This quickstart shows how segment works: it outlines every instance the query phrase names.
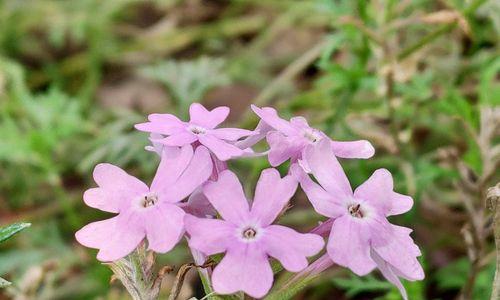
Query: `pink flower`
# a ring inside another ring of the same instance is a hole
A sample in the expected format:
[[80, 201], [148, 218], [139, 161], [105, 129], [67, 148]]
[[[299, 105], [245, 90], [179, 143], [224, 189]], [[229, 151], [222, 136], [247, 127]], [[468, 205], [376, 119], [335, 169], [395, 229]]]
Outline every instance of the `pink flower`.
[[263, 171], [257, 184], [254, 201], [250, 208], [240, 183], [235, 174], [227, 170], [221, 173], [217, 182], [211, 182], [204, 187], [204, 192], [208, 199], [220, 214], [224, 220], [216, 219], [201, 219], [187, 214], [185, 220], [186, 230], [191, 236], [189, 246], [208, 255], [225, 252], [225, 256], [213, 271], [212, 281], [215, 291], [220, 294], [229, 294], [242, 291], [255, 298], [263, 297], [270, 290], [273, 280], [273, 273], [268, 260], [269, 256], [273, 257], [280, 261], [284, 268], [292, 272], [297, 272], [307, 267], [308, 263], [306, 257], [317, 254], [323, 247], [324, 243], [322, 238], [313, 234], [301, 234], [290, 228], [271, 224], [278, 216], [295, 192], [297, 185], [296, 180], [290, 176], [281, 177], [276, 169], [268, 169]]
[[[250, 147], [265, 137], [270, 147], [268, 155], [269, 162], [273, 166], [277, 166], [289, 159], [294, 162], [302, 159], [304, 150], [310, 145], [314, 145], [321, 140], [326, 139], [330, 141], [335, 155], [344, 158], [369, 158], [374, 155], [374, 148], [368, 141], [364, 140], [346, 142], [332, 141], [327, 135], [320, 131], [309, 126], [305, 118], [301, 117], [294, 117], [287, 121], [279, 117], [275, 109], [268, 107], [260, 108], [252, 104], [252, 109], [261, 119], [261, 121], [256, 129], [260, 134], [251, 136], [238, 144], [241, 147]], [[301, 162], [301, 165], [308, 171], [307, 162]]]
[[154, 149], [158, 149], [158, 143], [168, 146], [182, 146], [198, 142], [205, 146], [216, 155], [219, 160], [224, 161], [247, 154], [245, 151], [235, 146], [234, 143], [240, 138], [254, 134], [253, 131], [235, 128], [215, 128], [226, 119], [230, 111], [228, 107], [218, 107], [209, 111], [200, 104], [194, 102], [189, 108], [190, 122], [184, 122], [180, 120], [175, 116], [170, 114], [151, 114], [148, 116], [149, 122], [134, 125], [136, 129], [143, 131], [162, 135], [160, 137], [152, 135], [151, 139], [154, 145]]
[[102, 261], [114, 261], [127, 255], [135, 249], [146, 236], [150, 250], [163, 253], [169, 251], [178, 243], [184, 232], [184, 211], [178, 206], [180, 201], [189, 195], [199, 186], [208, 179], [212, 171], [212, 164], [208, 150], [204, 147], [198, 147], [193, 154], [192, 146], [188, 145], [181, 148], [173, 147], [165, 147], [158, 170], [149, 189], [146, 184], [117, 167], [110, 164], [100, 164], [95, 167], [93, 177], [99, 187], [87, 190], [84, 194], [84, 200], [87, 205], [104, 211], [119, 214], [112, 218], [88, 224], [76, 233], [76, 238], [78, 242], [87, 247], [99, 249], [97, 258]]
[[386, 220], [388, 216], [401, 214], [410, 210], [413, 204], [412, 197], [393, 192], [393, 182], [391, 174], [386, 169], [379, 169], [365, 182], [353, 192], [346, 176], [342, 168], [332, 152], [331, 146], [328, 141], [321, 141], [317, 146], [306, 149], [305, 155], [312, 173], [319, 183], [314, 182], [296, 165], [292, 167], [292, 174], [298, 178], [303, 189], [317, 212], [332, 219], [333, 223], [327, 247], [328, 254], [335, 263], [349, 268], [358, 275], [365, 275], [373, 270], [377, 266], [388, 280], [397, 286], [406, 300], [406, 293], [398, 277], [402, 277], [411, 281], [424, 279], [423, 270], [416, 257], [422, 255], [410, 236], [410, 229], [393, 225]]

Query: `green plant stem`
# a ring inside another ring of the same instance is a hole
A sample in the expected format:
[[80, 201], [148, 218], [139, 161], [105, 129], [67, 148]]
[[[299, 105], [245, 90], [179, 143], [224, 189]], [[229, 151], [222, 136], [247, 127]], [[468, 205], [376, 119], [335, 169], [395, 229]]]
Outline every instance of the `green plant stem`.
[[[455, 22], [443, 25], [431, 32], [415, 43], [404, 49], [397, 55], [397, 60], [401, 61], [408, 57], [415, 52], [422, 48], [442, 35], [450, 31], [457, 26], [458, 22]], [[486, 0], [475, 0], [462, 12], [466, 17], [470, 16], [475, 13], [475, 12], [480, 6], [486, 2]]]

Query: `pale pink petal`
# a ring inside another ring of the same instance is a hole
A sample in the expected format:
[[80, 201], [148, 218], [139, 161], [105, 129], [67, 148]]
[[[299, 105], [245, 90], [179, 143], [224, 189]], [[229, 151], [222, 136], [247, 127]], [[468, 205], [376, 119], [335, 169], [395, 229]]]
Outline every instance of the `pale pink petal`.
[[108, 241], [109, 237], [113, 235], [117, 231], [116, 224], [118, 216], [108, 219], [91, 223], [85, 226], [75, 233], [76, 240], [82, 245], [86, 247], [99, 249], [101, 247]]
[[382, 210], [386, 216], [400, 214], [406, 212], [411, 209], [413, 202], [411, 197], [393, 192], [393, 181], [391, 173], [385, 169], [377, 169], [372, 175], [372, 176], [355, 190], [354, 194], [356, 198], [365, 199], [375, 206]]
[[111, 219], [89, 224], [76, 233], [76, 238], [81, 244], [85, 246], [99, 249], [97, 259], [105, 262], [117, 260], [127, 255], [133, 251], [145, 237], [145, 231], [142, 224], [142, 219], [137, 214], [133, 214], [130, 210]]
[[272, 286], [273, 278], [273, 273], [266, 255], [258, 249], [251, 249], [256, 246], [254, 242], [234, 249], [229, 249], [223, 259], [216, 267], [212, 276], [213, 286], [216, 293], [221, 294], [231, 294], [239, 291], [243, 291], [250, 296], [256, 298], [261, 298], [266, 295]]
[[211, 134], [220, 139], [231, 141], [235, 141], [243, 137], [255, 134], [253, 131], [244, 129], [234, 128], [219, 128], [211, 130], [207, 133]]
[[375, 263], [370, 256], [370, 246], [369, 242], [370, 234], [368, 226], [359, 221], [355, 220], [350, 216], [346, 215], [335, 220], [330, 235], [327, 247], [327, 251], [333, 261], [342, 266], [347, 267], [360, 276], [370, 273], [375, 267]]
[[410, 235], [411, 234], [413, 230], [409, 228], [395, 225], [391, 224], [391, 228], [393, 229], [393, 234], [397, 237], [395, 238], [399, 240], [406, 245], [408, 249], [411, 253], [413, 256], [417, 257], [422, 255], [420, 250], [419, 248], [414, 242]]
[[149, 137], [150, 142], [151, 140], [152, 145], [145, 146], [145, 148], [147, 151], [154, 152], [160, 156], [161, 156], [162, 152], [163, 152], [163, 148], [168, 147], [156, 141], [163, 139], [164, 137], [163, 135], [156, 133], [151, 133]]
[[224, 219], [231, 222], [236, 225], [239, 225], [242, 221], [247, 219], [249, 214], [249, 207], [248, 202], [245, 196], [240, 182], [235, 174], [228, 170], [225, 170], [220, 175], [218, 181], [208, 183], [204, 188], [204, 193], [215, 208]]
[[319, 222], [319, 225], [318, 225], [310, 231], [310, 233], [319, 235], [323, 237], [327, 237], [330, 235], [331, 229], [333, 225], [334, 219], [329, 219], [323, 222]]
[[[161, 190], [156, 191], [160, 195], [162, 201], [173, 203], [179, 202], [188, 196], [196, 189], [206, 182], [212, 173], [213, 164], [208, 150], [202, 146], [198, 146], [195, 151], [189, 164], [175, 182], [169, 185], [163, 186]], [[173, 162], [177, 164], [181, 162]]]
[[101, 188], [92, 188], [85, 191], [83, 197], [84, 201], [88, 206], [104, 211], [108, 212], [117, 213], [120, 211], [120, 204], [123, 200], [127, 200], [127, 198], [122, 198], [123, 195], [118, 195], [113, 191], [106, 190]]
[[163, 122], [147, 122], [143, 123], [135, 124], [134, 126], [137, 130], [147, 132], [160, 134], [169, 135], [177, 133], [182, 131], [185, 130], [185, 126], [181, 123], [175, 124]]
[[117, 185], [123, 189], [134, 190], [138, 190], [139, 192], [143, 192], [148, 190], [148, 186], [138, 179], [128, 174], [120, 168], [111, 164], [105, 163], [100, 163], [94, 168], [93, 177], [95, 181], [99, 186], [99, 187], [107, 189], [107, 188], [114, 189]]
[[274, 108], [268, 107], [260, 108], [254, 105], [250, 106], [254, 112], [266, 123], [270, 126], [286, 135], [293, 135], [297, 133], [297, 130], [287, 121], [279, 117], [278, 113]]
[[189, 197], [186, 203], [179, 204], [184, 210], [187, 213], [195, 216], [204, 218], [210, 216], [216, 216], [217, 212], [216, 212], [214, 207], [209, 202], [207, 197], [203, 193], [201, 188], [196, 189]]
[[347, 199], [352, 196], [352, 190], [348, 180], [340, 164], [333, 153], [331, 148], [330, 141], [326, 139], [323, 139], [316, 144], [308, 146], [305, 150], [305, 159], [312, 173], [324, 189], [332, 195], [336, 195], [339, 198]]
[[355, 158], [366, 159], [372, 157], [375, 153], [375, 149], [369, 141], [363, 140], [356, 141], [331, 141], [333, 152], [337, 157], [346, 158]]
[[262, 227], [271, 224], [284, 208], [297, 189], [297, 183], [296, 179], [289, 175], [281, 178], [280, 173], [275, 169], [270, 168], [263, 171], [257, 183], [254, 200], [252, 205], [251, 212], [252, 219], [258, 221]]
[[184, 232], [184, 218], [185, 214], [182, 209], [174, 205], [167, 203], [159, 203], [159, 204], [149, 208], [143, 214], [144, 221], [148, 243], [148, 248], [156, 252], [165, 253], [171, 250], [180, 240]]
[[84, 194], [84, 200], [87, 205], [110, 212], [117, 212], [123, 207], [128, 205], [133, 198], [149, 191], [149, 188], [143, 182], [128, 174], [120, 168], [111, 164], [101, 163], [96, 166], [93, 173], [94, 180], [100, 188], [99, 191], [96, 189], [89, 190], [89, 193]]
[[236, 238], [237, 227], [229, 222], [223, 221], [224, 220], [199, 218], [187, 214], [184, 219], [186, 231], [188, 232], [191, 237], [189, 240], [189, 246], [202, 252], [207, 255], [211, 255], [219, 253], [225, 252], [228, 247]]
[[200, 143], [208, 148], [216, 155], [218, 159], [224, 161], [228, 160], [232, 158], [241, 156], [245, 153], [241, 149], [216, 137], [209, 134], [203, 134], [205, 135], [200, 135], [199, 139]]
[[300, 116], [296, 116], [298, 117], [292, 117], [290, 120], [291, 125], [297, 128], [303, 129], [307, 129], [311, 128], [305, 118]]
[[324, 245], [324, 240], [319, 235], [311, 234], [305, 234], [299, 233], [290, 228], [278, 225], [271, 225], [265, 229], [265, 233], [262, 238], [262, 242], [267, 254], [279, 260], [285, 269], [291, 272], [298, 272], [307, 267], [308, 263], [306, 257], [314, 256], [320, 252]]
[[387, 216], [396, 215], [402, 214], [407, 212], [411, 209], [413, 205], [413, 201], [412, 197], [394, 192], [392, 192], [390, 196], [390, 200], [391, 204], [390, 209], [386, 212]]
[[183, 127], [185, 126], [185, 122], [184, 122], [179, 119], [174, 115], [170, 114], [161, 114], [156, 113], [148, 115], [148, 120], [151, 122], [160, 122], [168, 124], [171, 126], [178, 126]]
[[254, 130], [254, 134], [249, 136], [246, 138], [242, 140], [235, 143], [236, 146], [241, 149], [246, 149], [256, 144], [266, 137], [266, 134], [270, 131], [274, 129], [266, 123], [261, 120], [260, 120], [257, 126]]
[[424, 272], [419, 262], [415, 256], [415, 246], [412, 240], [398, 234], [397, 235], [393, 235], [391, 241], [387, 243], [373, 243], [372, 246], [376, 252], [382, 259], [388, 263], [404, 277], [409, 280], [422, 280], [424, 277]]
[[319, 185], [310, 179], [309, 175], [304, 172], [301, 167], [294, 163], [291, 167], [292, 175], [299, 181], [302, 189], [305, 193], [313, 206], [316, 212], [320, 214], [331, 218], [335, 218], [345, 213], [347, 208], [342, 204], [344, 200], [341, 195], [330, 194], [326, 191]]
[[275, 167], [280, 165], [287, 160], [290, 159], [294, 160], [298, 158], [304, 145], [301, 141], [294, 137], [287, 137], [281, 133], [276, 131], [272, 131], [267, 134], [266, 138], [270, 148], [268, 155], [268, 159], [271, 165]]
[[183, 146], [188, 145], [198, 140], [198, 137], [194, 134], [186, 130], [185, 131], [181, 131], [164, 138], [156, 140], [156, 139], [151, 141], [155, 142], [160, 143], [167, 146]]
[[229, 114], [230, 110], [229, 108], [224, 106], [218, 107], [212, 110], [213, 111], [208, 111], [204, 106], [198, 103], [192, 103], [189, 110], [190, 118], [190, 123], [192, 123], [204, 127], [208, 129], [212, 129], [214, 128], [225, 120]]
[[151, 191], [161, 192], [161, 191], [169, 188], [181, 175], [185, 171], [193, 156], [193, 149], [191, 145], [186, 145], [180, 148], [178, 147], [165, 147], [162, 152], [161, 156], [161, 160], [151, 186]]
[[383, 275], [386, 279], [397, 287], [401, 294], [404, 300], [408, 300], [407, 292], [406, 291], [400, 280], [396, 274], [394, 272], [391, 266], [378, 255], [372, 248], [371, 250], [371, 256], [377, 265], [377, 266]]

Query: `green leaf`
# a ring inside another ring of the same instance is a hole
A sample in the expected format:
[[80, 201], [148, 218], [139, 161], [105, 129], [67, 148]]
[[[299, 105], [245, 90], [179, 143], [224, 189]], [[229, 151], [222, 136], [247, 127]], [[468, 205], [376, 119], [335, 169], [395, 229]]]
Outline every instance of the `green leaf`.
[[17, 233], [25, 229], [26, 228], [31, 226], [31, 224], [29, 223], [17, 223], [4, 227], [0, 229], [0, 242], [3, 242], [11, 237]]
[[368, 292], [376, 292], [387, 291], [391, 289], [392, 285], [388, 282], [379, 280], [372, 275], [364, 277], [360, 277], [352, 275], [350, 278], [339, 278], [333, 279], [333, 283], [340, 288], [346, 291], [346, 295], [349, 299], [361, 293]]
[[12, 283], [0, 277], [0, 288], [4, 288], [10, 286], [11, 284]]

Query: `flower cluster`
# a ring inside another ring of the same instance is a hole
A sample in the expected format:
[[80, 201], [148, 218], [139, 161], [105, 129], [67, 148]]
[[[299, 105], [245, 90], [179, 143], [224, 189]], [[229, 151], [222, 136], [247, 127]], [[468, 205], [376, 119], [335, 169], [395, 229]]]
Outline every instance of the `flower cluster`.
[[[152, 145], [147, 148], [156, 152], [162, 158], [150, 187], [112, 164], [97, 164], [93, 175], [98, 187], [87, 190], [84, 195], [86, 205], [117, 215], [109, 219], [89, 224], [76, 233], [76, 238], [82, 245], [100, 250], [96, 258], [105, 262], [115, 261], [128, 255], [145, 239], [150, 250], [160, 253], [168, 252], [185, 236], [195, 257], [202, 260], [214, 254], [225, 253], [211, 274], [211, 282], [216, 293], [229, 294], [242, 291], [255, 298], [261, 298], [269, 292], [273, 283], [273, 273], [269, 258], [274, 258], [289, 272], [300, 272], [309, 265], [307, 258], [319, 254], [325, 245], [322, 235], [329, 236], [325, 255], [318, 259], [324, 265], [326, 260], [348, 268], [358, 275], [365, 275], [376, 268], [407, 297], [399, 278], [410, 280], [421, 280], [425, 276], [417, 258], [421, 253], [410, 236], [410, 229], [390, 224], [386, 217], [407, 212], [413, 205], [412, 198], [393, 191], [392, 175], [385, 169], [376, 170], [368, 180], [353, 191], [337, 157], [366, 159], [374, 155], [374, 149], [368, 141], [335, 142], [324, 133], [309, 126], [303, 117], [295, 117], [288, 121], [281, 118], [273, 108], [251, 106], [261, 120], [254, 131], [235, 128], [217, 128], [229, 115], [229, 107], [219, 107], [209, 111], [200, 104], [192, 104], [189, 111], [191, 121], [185, 122], [170, 114], [151, 114], [148, 122], [135, 125], [138, 130], [149, 132]], [[299, 184], [317, 213], [329, 218], [311, 233], [300, 233], [289, 227], [273, 224], [284, 211]], [[282, 177], [274, 167], [262, 171], [255, 190], [253, 201], [248, 200], [236, 175], [227, 169], [227, 161], [235, 158], [266, 155], [272, 167], [291, 161], [288, 175]], [[265, 138], [270, 149], [263, 153], [256, 153], [250, 148]]]

